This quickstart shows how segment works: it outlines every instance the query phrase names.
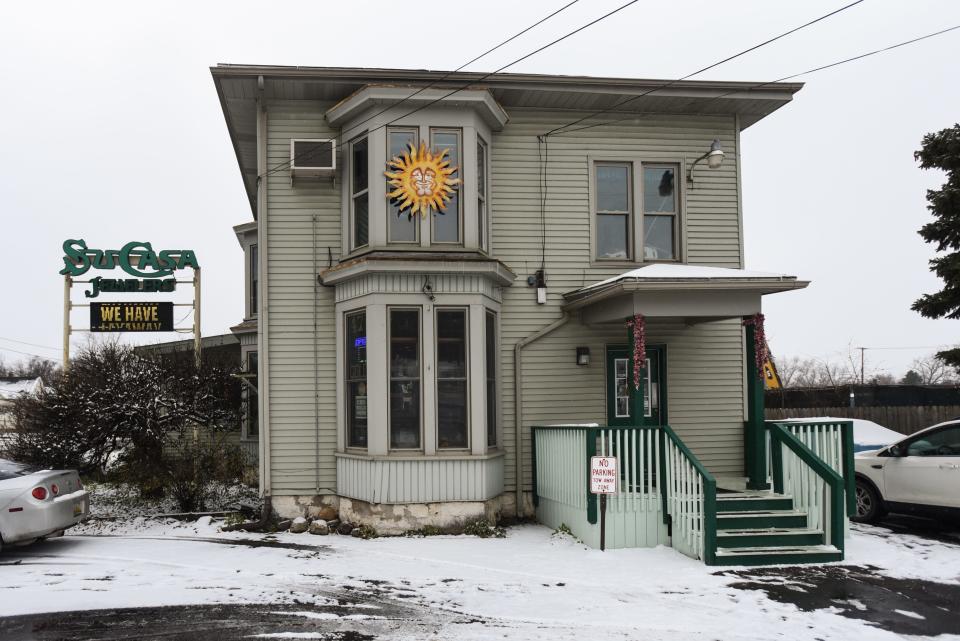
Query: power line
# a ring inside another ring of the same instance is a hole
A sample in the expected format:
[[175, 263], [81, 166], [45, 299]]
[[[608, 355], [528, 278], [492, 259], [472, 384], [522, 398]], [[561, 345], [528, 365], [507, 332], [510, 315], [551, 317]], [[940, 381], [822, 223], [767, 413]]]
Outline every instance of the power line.
[[[744, 88], [738, 88], [718, 95], [705, 102], [705, 106], [717, 100], [731, 95], [750, 92], [774, 84], [807, 75], [855, 61], [915, 43], [959, 29], [960, 25], [957, 25], [878, 49], [804, 71], [754, 85]], [[565, 130], [553, 135], [561, 135], [586, 130], [596, 127], [612, 125], [629, 120], [634, 120], [647, 114], [634, 114], [624, 117]]]
[[37, 354], [0, 346], [0, 351], [12, 352], [23, 355], [30, 356], [46, 360], [57, 361], [61, 361], [61, 359], [56, 357], [46, 356], [41, 355]]
[[[388, 122], [378, 126], [368, 131], [367, 135], [391, 125], [448, 98], [457, 93], [482, 82], [488, 78], [537, 54], [590, 27], [608, 18], [638, 2], [640, 0], [630, 0], [630, 1], [544, 45], [527, 54], [526, 54], [499, 68], [465, 84], [439, 97]], [[290, 165], [297, 157], [293, 157], [290, 161], [284, 161], [266, 172], [268, 176]], [[343, 139], [334, 151], [340, 151], [347, 143]]]
[[826, 19], [859, 4], [865, 0], [857, 0], [853, 2], [762, 42], [677, 79], [669, 81], [635, 96], [627, 98], [596, 112], [589, 114], [563, 126], [557, 127], [543, 134], [548, 136], [602, 114], [634, 101], [653, 92], [670, 87], [674, 84], [691, 78], [756, 50]]
[[4, 337], [0, 337], [0, 340], [6, 341], [19, 344], [35, 347], [59, 351], [63, 348], [54, 347], [17, 340]]

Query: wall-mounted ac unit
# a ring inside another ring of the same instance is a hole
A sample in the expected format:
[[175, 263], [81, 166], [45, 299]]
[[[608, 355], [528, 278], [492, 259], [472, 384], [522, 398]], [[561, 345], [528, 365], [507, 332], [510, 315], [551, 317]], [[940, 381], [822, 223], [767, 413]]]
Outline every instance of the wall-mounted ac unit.
[[292, 177], [321, 177], [334, 175], [336, 168], [336, 139], [290, 139], [290, 168]]

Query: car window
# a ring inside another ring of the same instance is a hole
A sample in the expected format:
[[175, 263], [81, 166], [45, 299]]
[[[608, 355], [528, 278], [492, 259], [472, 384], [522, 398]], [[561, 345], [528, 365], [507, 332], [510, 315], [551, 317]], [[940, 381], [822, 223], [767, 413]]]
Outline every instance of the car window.
[[7, 480], [13, 478], [30, 474], [37, 471], [37, 469], [30, 466], [5, 459], [0, 459], [0, 480]]
[[925, 434], [920, 438], [909, 443], [907, 450], [908, 456], [960, 456], [960, 426], [955, 426]]

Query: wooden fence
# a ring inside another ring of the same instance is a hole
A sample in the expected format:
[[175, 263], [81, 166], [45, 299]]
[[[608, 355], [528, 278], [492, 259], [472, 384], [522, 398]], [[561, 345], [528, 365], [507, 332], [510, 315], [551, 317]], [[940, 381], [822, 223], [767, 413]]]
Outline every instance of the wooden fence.
[[764, 416], [769, 420], [781, 420], [791, 418], [829, 417], [865, 419], [903, 434], [911, 434], [930, 425], [960, 417], [960, 404], [949, 406], [890, 406], [846, 407], [788, 408], [767, 407]]

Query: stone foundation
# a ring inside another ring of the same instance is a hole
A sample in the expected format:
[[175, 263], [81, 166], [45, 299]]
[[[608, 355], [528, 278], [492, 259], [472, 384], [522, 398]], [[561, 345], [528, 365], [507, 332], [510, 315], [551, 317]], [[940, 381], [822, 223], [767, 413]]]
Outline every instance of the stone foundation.
[[[515, 493], [509, 492], [485, 501], [423, 503], [419, 504], [376, 504], [334, 495], [304, 496], [272, 496], [273, 511], [281, 518], [290, 519], [298, 517], [317, 518], [325, 507], [332, 507], [339, 512], [341, 520], [357, 525], [368, 525], [374, 527], [380, 535], [397, 535], [429, 526], [444, 529], [456, 529], [467, 523], [481, 518], [492, 524], [517, 518]], [[531, 493], [525, 493], [520, 518], [532, 517], [535, 513]]]

